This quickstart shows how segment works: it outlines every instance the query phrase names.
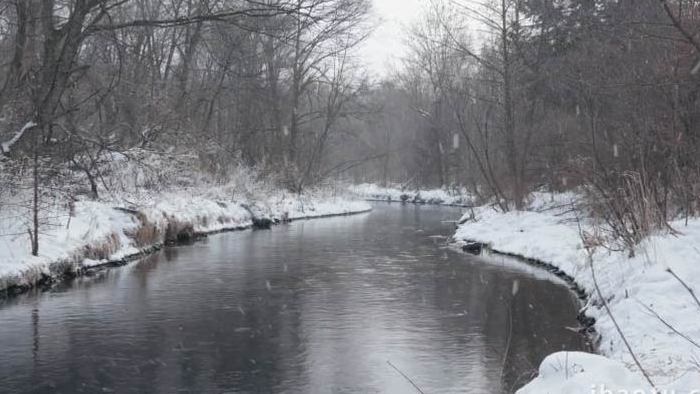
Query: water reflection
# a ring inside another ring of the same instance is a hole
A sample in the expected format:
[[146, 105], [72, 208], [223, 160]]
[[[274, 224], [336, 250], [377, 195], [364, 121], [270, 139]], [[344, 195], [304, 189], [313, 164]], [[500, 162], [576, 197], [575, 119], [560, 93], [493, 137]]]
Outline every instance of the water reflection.
[[[214, 236], [204, 243], [167, 249], [141, 263], [100, 273], [97, 277], [79, 279], [52, 292], [13, 299], [0, 307], [3, 330], [0, 334], [0, 387], [11, 392], [132, 392], [375, 393], [409, 393], [417, 391], [390, 363], [429, 393], [509, 393], [525, 381], [548, 351], [582, 348], [580, 339], [564, 327], [575, 325], [576, 304], [565, 288], [522, 271], [480, 261], [444, 247], [444, 236], [452, 233], [451, 225], [440, 222], [460, 215], [456, 209], [381, 205], [373, 213], [351, 217], [300, 222], [266, 231], [233, 233]], [[514, 280], [519, 282], [517, 297], [512, 295]]]

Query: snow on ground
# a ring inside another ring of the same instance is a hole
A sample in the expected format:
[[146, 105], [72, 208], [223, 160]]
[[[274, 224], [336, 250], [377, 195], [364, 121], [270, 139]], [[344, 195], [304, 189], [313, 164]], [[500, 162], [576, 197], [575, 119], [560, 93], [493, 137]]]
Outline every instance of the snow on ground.
[[0, 204], [0, 291], [17, 286], [24, 288], [32, 286], [48, 277], [57, 278], [66, 273], [79, 273], [84, 268], [120, 260], [180, 238], [220, 231], [246, 228], [252, 225], [253, 216], [279, 221], [363, 212], [372, 209], [368, 203], [330, 188], [308, 191], [301, 195], [289, 193], [258, 177], [247, 169], [239, 168], [223, 179], [215, 179], [186, 170], [187, 166], [177, 164], [169, 158], [156, 158], [151, 154], [140, 152], [139, 164], [122, 162], [118, 158], [109, 163], [116, 168], [105, 172], [99, 199], [95, 201], [79, 195], [73, 203], [63, 201], [61, 195], [51, 195], [42, 213], [42, 228], [39, 245], [39, 256], [32, 256], [28, 232], [30, 215], [26, 204], [21, 203], [21, 195], [9, 196], [20, 202]]
[[522, 389], [517, 394], [605, 394], [652, 393], [651, 387], [630, 371], [622, 364], [601, 356], [579, 352], [560, 352], [548, 356], [542, 363], [538, 372], [538, 378]]
[[[677, 393], [700, 392], [700, 306], [683, 284], [667, 270], [671, 270], [691, 288], [697, 289], [700, 278], [700, 219], [693, 219], [687, 225], [682, 220], [671, 225], [682, 234], [674, 235], [662, 233], [649, 237], [636, 251], [635, 257], [630, 258], [628, 252], [613, 252], [599, 247], [592, 256], [594, 271], [603, 296], [644, 369], [648, 372], [657, 388]], [[585, 314], [597, 319], [596, 328], [601, 335], [599, 352], [611, 361], [595, 356], [562, 353], [552, 356], [543, 363], [538, 378], [519, 392], [520, 394], [565, 393], [627, 393], [648, 387], [596, 292], [588, 256], [581, 240], [579, 227], [570, 201], [576, 198], [573, 194], [551, 196], [543, 193], [536, 193], [529, 211], [501, 213], [488, 206], [474, 209], [475, 220], [470, 220], [471, 212], [465, 216], [455, 235], [456, 239], [487, 243], [495, 250], [536, 259], [555, 265], [573, 277], [592, 296]], [[592, 232], [592, 228], [583, 221], [582, 230]], [[623, 365], [634, 374], [624, 373], [617, 365]], [[567, 373], [576, 369], [582, 373]], [[614, 391], [600, 391], [603, 387]]]
[[369, 201], [412, 202], [440, 205], [447, 205], [470, 206], [474, 203], [470, 194], [464, 188], [451, 188], [427, 190], [419, 190], [397, 187], [382, 187], [375, 184], [366, 183], [350, 186], [348, 191]]

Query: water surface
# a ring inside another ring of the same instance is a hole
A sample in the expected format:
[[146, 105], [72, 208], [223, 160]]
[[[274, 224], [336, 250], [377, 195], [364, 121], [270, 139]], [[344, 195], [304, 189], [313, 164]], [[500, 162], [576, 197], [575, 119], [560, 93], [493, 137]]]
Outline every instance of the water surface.
[[[28, 295], [0, 302], [0, 392], [75, 393], [115, 392], [120, 393], [417, 393], [401, 371], [426, 393], [511, 393], [528, 379], [546, 354], [563, 349], [582, 349], [582, 339], [566, 327], [574, 327], [577, 304], [567, 289], [550, 276], [517, 265], [488, 262], [445, 247], [445, 237], [454, 233], [454, 223], [444, 222], [460, 217], [459, 209], [422, 206], [377, 204], [371, 214], [305, 221], [275, 227], [272, 231], [247, 231], [217, 235], [194, 245], [169, 248], [141, 262], [67, 283], [49, 292]], [[517, 296], [511, 296], [516, 281]]]

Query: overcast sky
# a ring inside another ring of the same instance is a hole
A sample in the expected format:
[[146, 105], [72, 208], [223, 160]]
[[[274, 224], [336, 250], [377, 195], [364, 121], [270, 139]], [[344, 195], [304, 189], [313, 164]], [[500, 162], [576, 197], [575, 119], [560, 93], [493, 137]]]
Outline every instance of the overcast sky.
[[378, 26], [372, 35], [360, 50], [360, 56], [371, 72], [377, 76], [387, 76], [390, 72], [393, 65], [397, 65], [401, 57], [405, 54], [407, 50], [402, 38], [404, 26], [408, 26], [418, 18], [428, 0], [373, 0], [373, 18], [378, 22]]

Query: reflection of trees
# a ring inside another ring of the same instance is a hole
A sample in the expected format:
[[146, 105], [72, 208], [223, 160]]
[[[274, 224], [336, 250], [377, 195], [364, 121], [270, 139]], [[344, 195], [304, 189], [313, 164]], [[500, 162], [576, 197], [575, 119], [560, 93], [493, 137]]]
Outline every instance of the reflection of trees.
[[[302, 286], [298, 278], [304, 278], [303, 265], [285, 261], [287, 256], [299, 258], [309, 246], [304, 244], [299, 233], [294, 234], [287, 231], [303, 231], [303, 222], [293, 227], [282, 227], [272, 232], [253, 232], [239, 235], [237, 242], [231, 243], [221, 240], [214, 245], [220, 258], [224, 259], [223, 264], [217, 264], [217, 276], [227, 278], [227, 282], [218, 284], [231, 290], [221, 289], [213, 294], [226, 294], [225, 300], [211, 299], [211, 308], [218, 309], [219, 315], [212, 321], [211, 311], [206, 308], [198, 313], [202, 315], [192, 321], [210, 321], [212, 329], [209, 337], [205, 339], [214, 345], [214, 354], [198, 354], [200, 358], [208, 361], [212, 381], [221, 389], [235, 389], [244, 392], [276, 392], [283, 383], [284, 375], [297, 377], [302, 375], [303, 365], [289, 361], [291, 355], [304, 351], [300, 328], [300, 312], [297, 306]], [[286, 255], [278, 255], [283, 250]]]
[[38, 300], [35, 300], [34, 305], [32, 309], [31, 316], [33, 347], [32, 346], [33, 363], [35, 372], [36, 374], [36, 368], [39, 362], [40, 339], [39, 330], [39, 317]]
[[573, 297], [565, 287], [534, 280], [520, 279], [520, 290], [513, 300], [511, 308], [513, 321], [511, 347], [505, 366], [504, 375], [504, 383], [509, 392], [513, 392], [533, 378], [542, 359], [550, 353], [563, 350], [579, 350], [584, 347], [583, 338], [577, 334], [566, 329], [566, 326], [577, 327], [576, 316], [577, 305]]
[[180, 248], [176, 247], [167, 247], [163, 249], [163, 257], [164, 257], [166, 261], [170, 262], [176, 260], [178, 257]]
[[[502, 271], [496, 266], [490, 267], [483, 262], [468, 263], [463, 261], [464, 256], [458, 256], [454, 263], [446, 264], [447, 268], [438, 267], [434, 275], [434, 298], [432, 302], [440, 309], [456, 314], [466, 310], [465, 321], [456, 321], [468, 327], [463, 328], [452, 326], [452, 320], [445, 320], [444, 329], [449, 335], [457, 335], [463, 330], [483, 336], [485, 340], [482, 357], [486, 375], [481, 379], [501, 383], [501, 389], [492, 388], [493, 392], [512, 393], [530, 379], [544, 357], [553, 352], [565, 349], [576, 350], [584, 348], [582, 340], [577, 334], [565, 329], [565, 326], [576, 326], [575, 313], [578, 307], [568, 289], [545, 281], [531, 279], [525, 276]], [[519, 283], [519, 292], [512, 298], [513, 282], [516, 278]], [[445, 274], [445, 269], [455, 271], [455, 274]]]
[[[449, 320], [450, 325], [443, 326], [447, 335], [453, 336], [457, 333], [464, 332], [471, 338], [481, 338], [481, 343], [466, 344], [481, 352], [480, 361], [483, 365], [483, 369], [475, 379], [489, 386], [489, 390], [495, 393], [502, 389], [498, 386], [500, 378], [499, 373], [503, 351], [505, 347], [505, 335], [503, 331], [507, 328], [504, 324], [507, 320], [503, 298], [510, 290], [504, 282], [501, 274], [493, 270], [483, 269], [485, 263], [479, 262], [473, 263], [465, 261], [465, 255], [455, 255], [455, 259], [447, 268], [455, 274], [435, 273], [435, 302], [439, 309], [455, 314], [466, 313], [464, 319], [454, 320]], [[472, 370], [463, 372], [471, 374]]]
[[[546, 353], [577, 345], [577, 336], [563, 329], [563, 321], [575, 326], [574, 306], [566, 289], [478, 262], [470, 263], [464, 255], [436, 249], [429, 235], [453, 231], [440, 223], [441, 211], [409, 205], [375, 213], [370, 221], [360, 217], [283, 225], [270, 232], [245, 232], [210, 238], [207, 247], [175, 248], [169, 258], [166, 251], [128, 269], [107, 271], [97, 280], [90, 278], [73, 283], [81, 291], [65, 294], [60, 302], [81, 311], [76, 317], [54, 316], [56, 309], [42, 305], [41, 319], [38, 305], [31, 309], [31, 333], [33, 340], [34, 376], [57, 384], [53, 391], [73, 392], [75, 387], [86, 384], [84, 391], [95, 392], [104, 387], [119, 392], [173, 392], [177, 389], [194, 392], [236, 390], [243, 392], [278, 392], [303, 387], [318, 389], [313, 382], [374, 387], [392, 379], [392, 370], [385, 376], [372, 370], [375, 360], [367, 349], [397, 350], [393, 355], [406, 355], [396, 364], [425, 387], [461, 387], [460, 383], [471, 380], [472, 387], [498, 383], [507, 341], [509, 316], [507, 304], [515, 277], [520, 281], [520, 291], [511, 303], [512, 339], [505, 366], [502, 392], [513, 392], [527, 372], [534, 370]], [[60, 329], [47, 327], [47, 322], [60, 322]], [[52, 336], [40, 337], [40, 331], [52, 330]], [[47, 359], [58, 360], [48, 367]], [[426, 231], [415, 233], [416, 226]]]

